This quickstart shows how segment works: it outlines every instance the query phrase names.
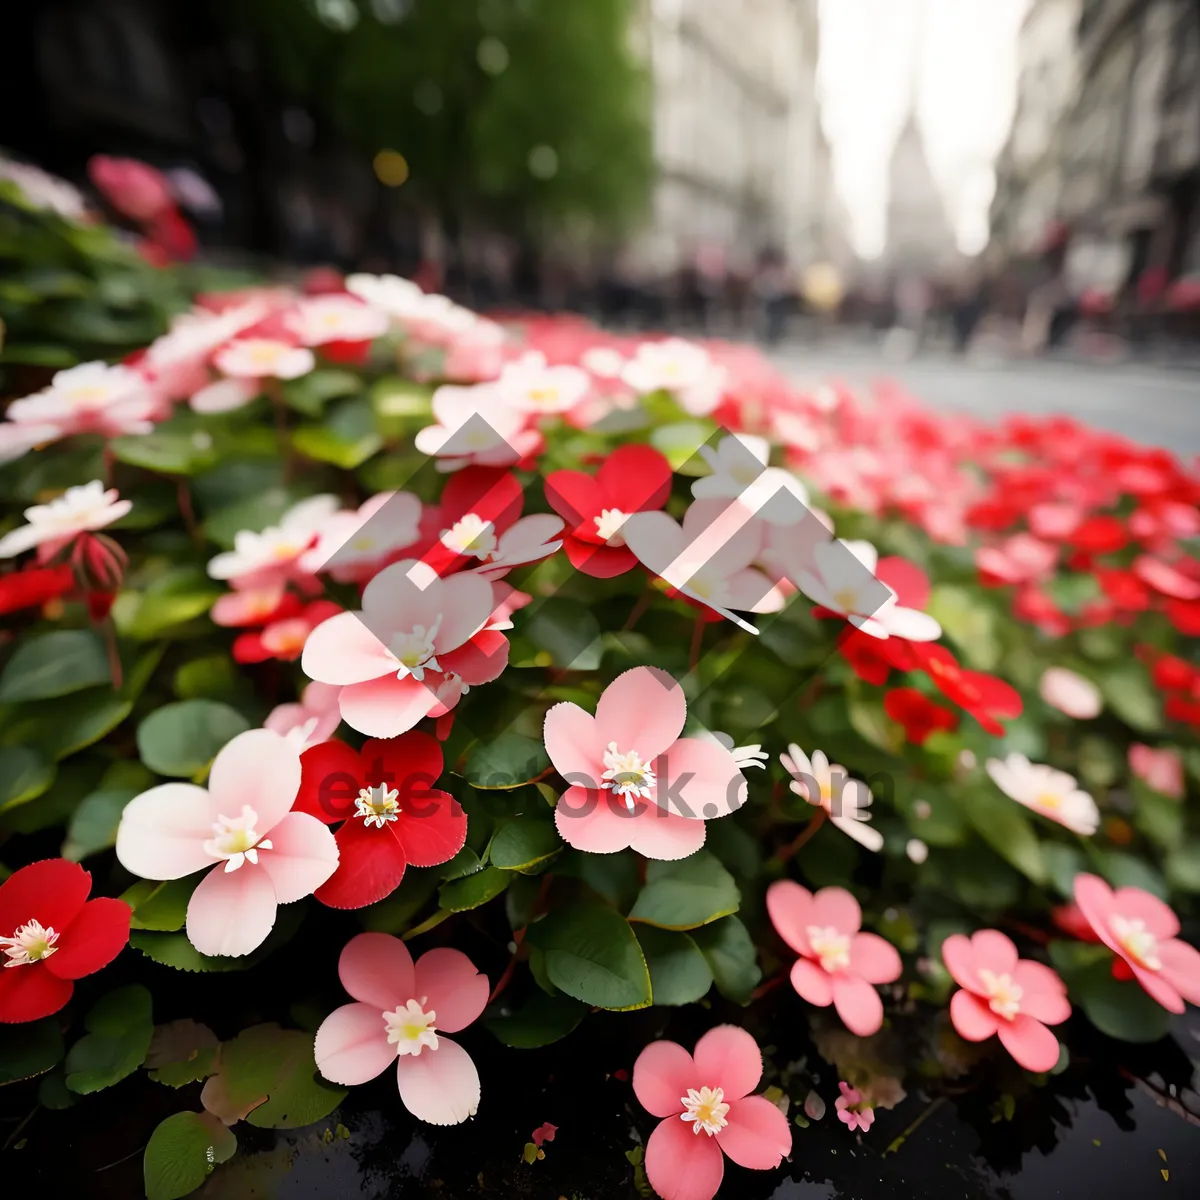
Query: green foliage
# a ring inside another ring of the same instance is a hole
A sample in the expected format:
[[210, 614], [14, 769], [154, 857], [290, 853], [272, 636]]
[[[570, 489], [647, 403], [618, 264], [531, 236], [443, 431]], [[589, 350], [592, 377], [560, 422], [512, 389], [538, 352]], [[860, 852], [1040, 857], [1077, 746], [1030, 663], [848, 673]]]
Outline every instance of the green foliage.
[[646, 882], [630, 913], [630, 919], [665, 929], [685, 930], [708, 924], [737, 911], [740, 901], [740, 893], [732, 876], [710, 853], [701, 850], [685, 859], [674, 862], [651, 862], [647, 864]]
[[235, 736], [249, 728], [249, 724], [238, 711], [224, 704], [207, 700], [187, 700], [167, 705], [150, 714], [138, 727], [137, 736], [139, 752], [145, 765], [162, 776], [192, 777], [205, 770], [220, 749]]
[[191, 1193], [201, 1185], [216, 1166], [229, 1160], [237, 1150], [237, 1137], [220, 1122], [206, 1113], [182, 1112], [168, 1117], [155, 1128], [146, 1147], [144, 1158], [145, 1194], [148, 1200], [176, 1200]]
[[105, 649], [99, 636], [89, 630], [59, 630], [24, 641], [17, 647], [0, 676], [0, 703], [9, 704], [59, 697], [110, 681], [110, 670]]
[[0, 1085], [35, 1077], [50, 1071], [62, 1060], [64, 1053], [64, 1042], [57, 1018], [48, 1017], [32, 1023], [0, 1025]]
[[70, 1048], [66, 1060], [66, 1087], [77, 1094], [88, 1094], [111, 1086], [131, 1074], [144, 1062], [153, 1032], [151, 993], [141, 984], [133, 984], [110, 993], [89, 1010], [84, 1023], [88, 1032]]

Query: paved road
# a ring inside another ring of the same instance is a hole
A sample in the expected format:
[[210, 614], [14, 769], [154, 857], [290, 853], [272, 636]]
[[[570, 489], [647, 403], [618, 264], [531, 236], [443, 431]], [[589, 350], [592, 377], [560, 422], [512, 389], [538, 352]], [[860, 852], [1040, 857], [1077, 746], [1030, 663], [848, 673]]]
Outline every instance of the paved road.
[[1185, 459], [1200, 454], [1200, 371], [1139, 365], [1081, 365], [1064, 362], [1008, 362], [996, 359], [968, 361], [934, 353], [924, 354], [906, 363], [889, 362], [878, 352], [867, 347], [835, 346], [810, 349], [789, 345], [774, 356], [779, 365], [800, 381], [841, 378], [852, 386], [864, 386], [881, 377], [892, 377], [933, 406], [947, 410], [970, 412], [989, 420], [1009, 412], [1064, 413], [1147, 444], [1166, 446]]

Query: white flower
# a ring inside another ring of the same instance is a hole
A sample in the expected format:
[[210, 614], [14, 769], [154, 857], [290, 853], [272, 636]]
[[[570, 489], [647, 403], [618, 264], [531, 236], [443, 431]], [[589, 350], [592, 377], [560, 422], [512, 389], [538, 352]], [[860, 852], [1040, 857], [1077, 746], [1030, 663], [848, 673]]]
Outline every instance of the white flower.
[[646, 393], [662, 390], [678, 393], [702, 386], [715, 368], [710, 356], [703, 347], [682, 339], [673, 338], [658, 342], [644, 342], [638, 347], [634, 357], [626, 363], [623, 373], [623, 381], [637, 392]]
[[287, 380], [298, 378], [311, 372], [316, 364], [311, 350], [281, 340], [270, 338], [239, 338], [229, 343], [214, 356], [214, 364], [223, 374], [237, 378], [258, 379], [270, 377]]
[[620, 352], [609, 347], [595, 346], [585, 351], [581, 358], [581, 365], [595, 377], [607, 380], [620, 379], [627, 360]]
[[[742, 434], [728, 436], [720, 440], [715, 450], [707, 445], [701, 446], [699, 452], [714, 473], [695, 481], [691, 487], [695, 498], [739, 498], [744, 506], [757, 514], [767, 505], [767, 511], [760, 513], [768, 523], [790, 525], [803, 519], [808, 499], [807, 490], [797, 478], [786, 470], [768, 467], [769, 445], [765, 438]], [[768, 503], [781, 489], [797, 498], [799, 504]]]
[[363, 273], [355, 273], [346, 278], [345, 284], [347, 291], [363, 300], [368, 304], [402, 321], [418, 313], [424, 296], [422, 289], [412, 281], [391, 274], [380, 276]]
[[466, 387], [447, 385], [437, 388], [432, 399], [433, 415], [438, 423], [419, 430], [413, 442], [419, 452], [440, 458], [439, 469], [454, 470], [470, 465], [507, 466], [516, 463], [539, 444], [537, 432], [526, 429], [527, 417], [502, 402], [493, 383]]
[[145, 362], [155, 370], [161, 370], [206, 357], [239, 333], [260, 321], [266, 315], [267, 307], [260, 299], [238, 305], [219, 313], [197, 310], [179, 315], [173, 321], [170, 331], [157, 339], [148, 346]]
[[780, 762], [793, 777], [789, 790], [826, 810], [833, 825], [870, 850], [877, 853], [883, 846], [883, 836], [868, 824], [871, 819], [868, 809], [874, 799], [865, 782], [851, 778], [842, 766], [830, 764], [826, 755], [820, 750], [814, 750], [810, 759], [794, 744], [790, 744], [787, 753], [780, 756]]
[[0, 539], [0, 558], [9, 558], [36, 546], [65, 542], [81, 533], [103, 528], [127, 514], [133, 506], [129, 500], [120, 500], [116, 489], [105, 490], [103, 482], [93, 481], [85, 485], [68, 488], [63, 495], [46, 504], [33, 506], [23, 511], [28, 524], [18, 528]]
[[140, 374], [124, 366], [112, 366], [103, 362], [90, 362], [56, 373], [49, 387], [41, 392], [12, 402], [8, 410], [8, 421], [24, 425], [42, 425], [56, 427], [59, 436], [80, 432], [101, 432], [110, 436], [147, 433], [152, 429], [158, 406]]
[[998, 787], [1015, 801], [1084, 837], [1094, 834], [1099, 824], [1099, 813], [1093, 797], [1079, 788], [1075, 777], [1046, 765], [1032, 763], [1024, 756], [1014, 752], [1002, 760], [993, 758], [986, 761], [986, 770]]
[[78, 220], [87, 216], [87, 208], [82, 194], [71, 184], [46, 172], [34, 165], [16, 162], [0, 156], [0, 179], [8, 180], [16, 184], [30, 204], [37, 208], [50, 210], [67, 219]]
[[1081, 720], [1095, 718], [1103, 707], [1101, 692], [1094, 683], [1069, 669], [1058, 667], [1051, 667], [1044, 672], [1039, 683], [1039, 694], [1048, 704], [1071, 717]]
[[[372, 497], [356, 510], [336, 512], [320, 525], [317, 543], [299, 560], [301, 569], [310, 573], [329, 571], [336, 578], [356, 579], [356, 573], [377, 564], [388, 555], [411, 545], [418, 540], [422, 506], [416, 495], [405, 492], [384, 492]], [[378, 516], [386, 508], [386, 516]]]
[[590, 390], [591, 383], [586, 372], [574, 366], [549, 366], [541, 353], [531, 352], [504, 368], [495, 386], [499, 400], [515, 411], [540, 415], [566, 412], [581, 402]]
[[349, 295], [325, 295], [302, 299], [284, 319], [285, 324], [304, 346], [323, 345], [334, 341], [351, 342], [371, 341], [387, 332], [389, 325], [388, 313]]
[[[845, 616], [849, 622], [871, 636], [882, 639], [893, 636], [912, 641], [933, 641], [941, 636], [941, 627], [934, 618], [918, 610], [900, 606], [894, 593], [873, 575], [879, 558], [875, 547], [866, 542], [839, 539], [835, 542], [822, 542], [810, 548], [802, 562], [786, 562], [789, 576], [801, 591], [823, 608]], [[786, 560], [786, 548], [781, 548], [781, 557]]]
[[246, 530], [239, 531], [235, 536], [233, 550], [216, 555], [208, 564], [208, 574], [215, 579], [229, 580], [251, 575], [267, 570], [290, 568], [309, 546], [338, 509], [338, 499], [332, 495], [318, 495], [301, 502], [287, 511], [277, 526], [270, 526], [258, 533]]

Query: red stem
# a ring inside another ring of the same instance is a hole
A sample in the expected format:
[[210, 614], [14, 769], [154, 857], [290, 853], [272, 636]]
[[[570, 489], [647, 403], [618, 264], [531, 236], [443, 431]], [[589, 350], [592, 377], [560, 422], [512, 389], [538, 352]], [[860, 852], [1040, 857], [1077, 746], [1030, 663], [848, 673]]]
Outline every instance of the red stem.
[[[493, 1003], [509, 984], [515, 971], [520, 951], [528, 926], [526, 925], [515, 931], [513, 938], [513, 950], [506, 968], [497, 982], [488, 999], [488, 1004]], [[530, 914], [530, 922], [538, 915], [545, 902], [552, 879], [551, 873], [546, 873], [542, 877]]]
[[790, 843], [781, 848], [775, 856], [776, 860], [782, 863], [786, 862], [808, 842], [824, 824], [827, 818], [827, 812], [823, 807], [819, 807], [801, 833]]

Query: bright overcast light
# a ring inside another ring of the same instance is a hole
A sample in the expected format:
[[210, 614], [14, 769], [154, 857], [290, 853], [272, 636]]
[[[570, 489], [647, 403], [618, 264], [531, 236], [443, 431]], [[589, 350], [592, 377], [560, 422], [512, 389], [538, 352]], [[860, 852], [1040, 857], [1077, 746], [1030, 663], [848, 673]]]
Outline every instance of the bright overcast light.
[[850, 216], [852, 244], [862, 257], [877, 257], [884, 249], [889, 157], [914, 100], [933, 176], [941, 190], [962, 252], [977, 253], [987, 241], [987, 213], [994, 190], [993, 163], [1007, 136], [1015, 100], [1017, 68], [1016, 33], [1030, 0], [820, 0], [821, 52], [818, 75], [824, 125], [832, 145], [836, 183]]

